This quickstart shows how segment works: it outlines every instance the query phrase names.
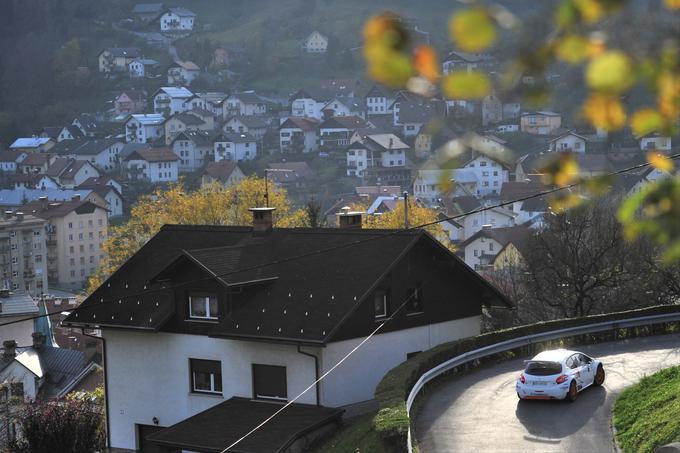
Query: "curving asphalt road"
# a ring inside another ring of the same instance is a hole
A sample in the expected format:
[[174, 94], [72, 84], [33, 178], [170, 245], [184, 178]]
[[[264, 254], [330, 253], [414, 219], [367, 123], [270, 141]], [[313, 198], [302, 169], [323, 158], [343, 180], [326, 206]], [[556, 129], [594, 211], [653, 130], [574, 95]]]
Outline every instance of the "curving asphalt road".
[[614, 452], [614, 447], [610, 427], [612, 405], [618, 393], [644, 376], [664, 368], [680, 363], [680, 335], [659, 336], [619, 341], [575, 348], [602, 360], [607, 374], [604, 386], [587, 388], [573, 404], [560, 401], [518, 401], [515, 390], [515, 381], [523, 366], [524, 358], [484, 367], [435, 387], [425, 396], [415, 419], [415, 437], [421, 453], [450, 452]]

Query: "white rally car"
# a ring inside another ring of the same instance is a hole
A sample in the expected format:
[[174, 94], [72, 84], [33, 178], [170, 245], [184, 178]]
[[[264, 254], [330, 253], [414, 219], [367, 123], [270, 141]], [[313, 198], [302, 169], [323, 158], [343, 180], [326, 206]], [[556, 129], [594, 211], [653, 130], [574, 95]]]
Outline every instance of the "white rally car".
[[517, 379], [516, 386], [517, 395], [521, 400], [536, 399], [563, 399], [573, 402], [577, 397], [580, 391], [592, 385], [598, 386], [603, 384], [605, 377], [605, 373], [602, 363], [580, 352], [563, 349], [543, 351], [527, 362], [524, 370]]

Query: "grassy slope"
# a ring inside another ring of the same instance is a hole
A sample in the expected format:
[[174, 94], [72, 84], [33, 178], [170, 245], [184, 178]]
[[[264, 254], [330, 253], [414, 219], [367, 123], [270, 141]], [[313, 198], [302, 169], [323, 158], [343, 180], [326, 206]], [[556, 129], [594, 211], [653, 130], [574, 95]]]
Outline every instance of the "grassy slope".
[[367, 416], [363, 416], [356, 419], [349, 425], [343, 428], [339, 431], [331, 438], [315, 450], [316, 453], [387, 453], [380, 439], [372, 428], [372, 415]]
[[652, 452], [656, 448], [668, 443], [680, 441], [680, 398], [680, 367], [676, 366], [659, 372], [644, 378], [637, 384], [625, 390], [617, 400], [614, 407], [614, 425], [617, 430], [617, 439], [621, 447], [627, 452], [638, 452], [643, 453]]

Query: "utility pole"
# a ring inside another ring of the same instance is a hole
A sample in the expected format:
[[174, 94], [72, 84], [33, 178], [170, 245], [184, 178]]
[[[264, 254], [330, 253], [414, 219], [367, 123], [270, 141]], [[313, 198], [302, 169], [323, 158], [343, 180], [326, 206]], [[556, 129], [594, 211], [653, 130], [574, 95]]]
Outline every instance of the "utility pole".
[[264, 168], [265, 182], [265, 192], [264, 196], [265, 200], [265, 207], [269, 207], [268, 205], [269, 201], [268, 186], [268, 172], [272, 171], [279, 172], [293, 172], [293, 170], [288, 169], [284, 169], [266, 168], [265, 170]]

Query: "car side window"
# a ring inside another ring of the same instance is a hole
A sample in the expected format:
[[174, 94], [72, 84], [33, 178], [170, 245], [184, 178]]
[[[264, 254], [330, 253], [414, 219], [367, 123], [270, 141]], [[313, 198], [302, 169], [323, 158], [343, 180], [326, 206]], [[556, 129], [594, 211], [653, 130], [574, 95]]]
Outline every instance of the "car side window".
[[590, 363], [591, 361], [591, 359], [583, 354], [579, 354], [579, 358], [582, 364], [582, 365], [586, 365]]
[[566, 363], [569, 368], [574, 369], [579, 367], [580, 365], [577, 355], [572, 355], [572, 356], [568, 358]]

